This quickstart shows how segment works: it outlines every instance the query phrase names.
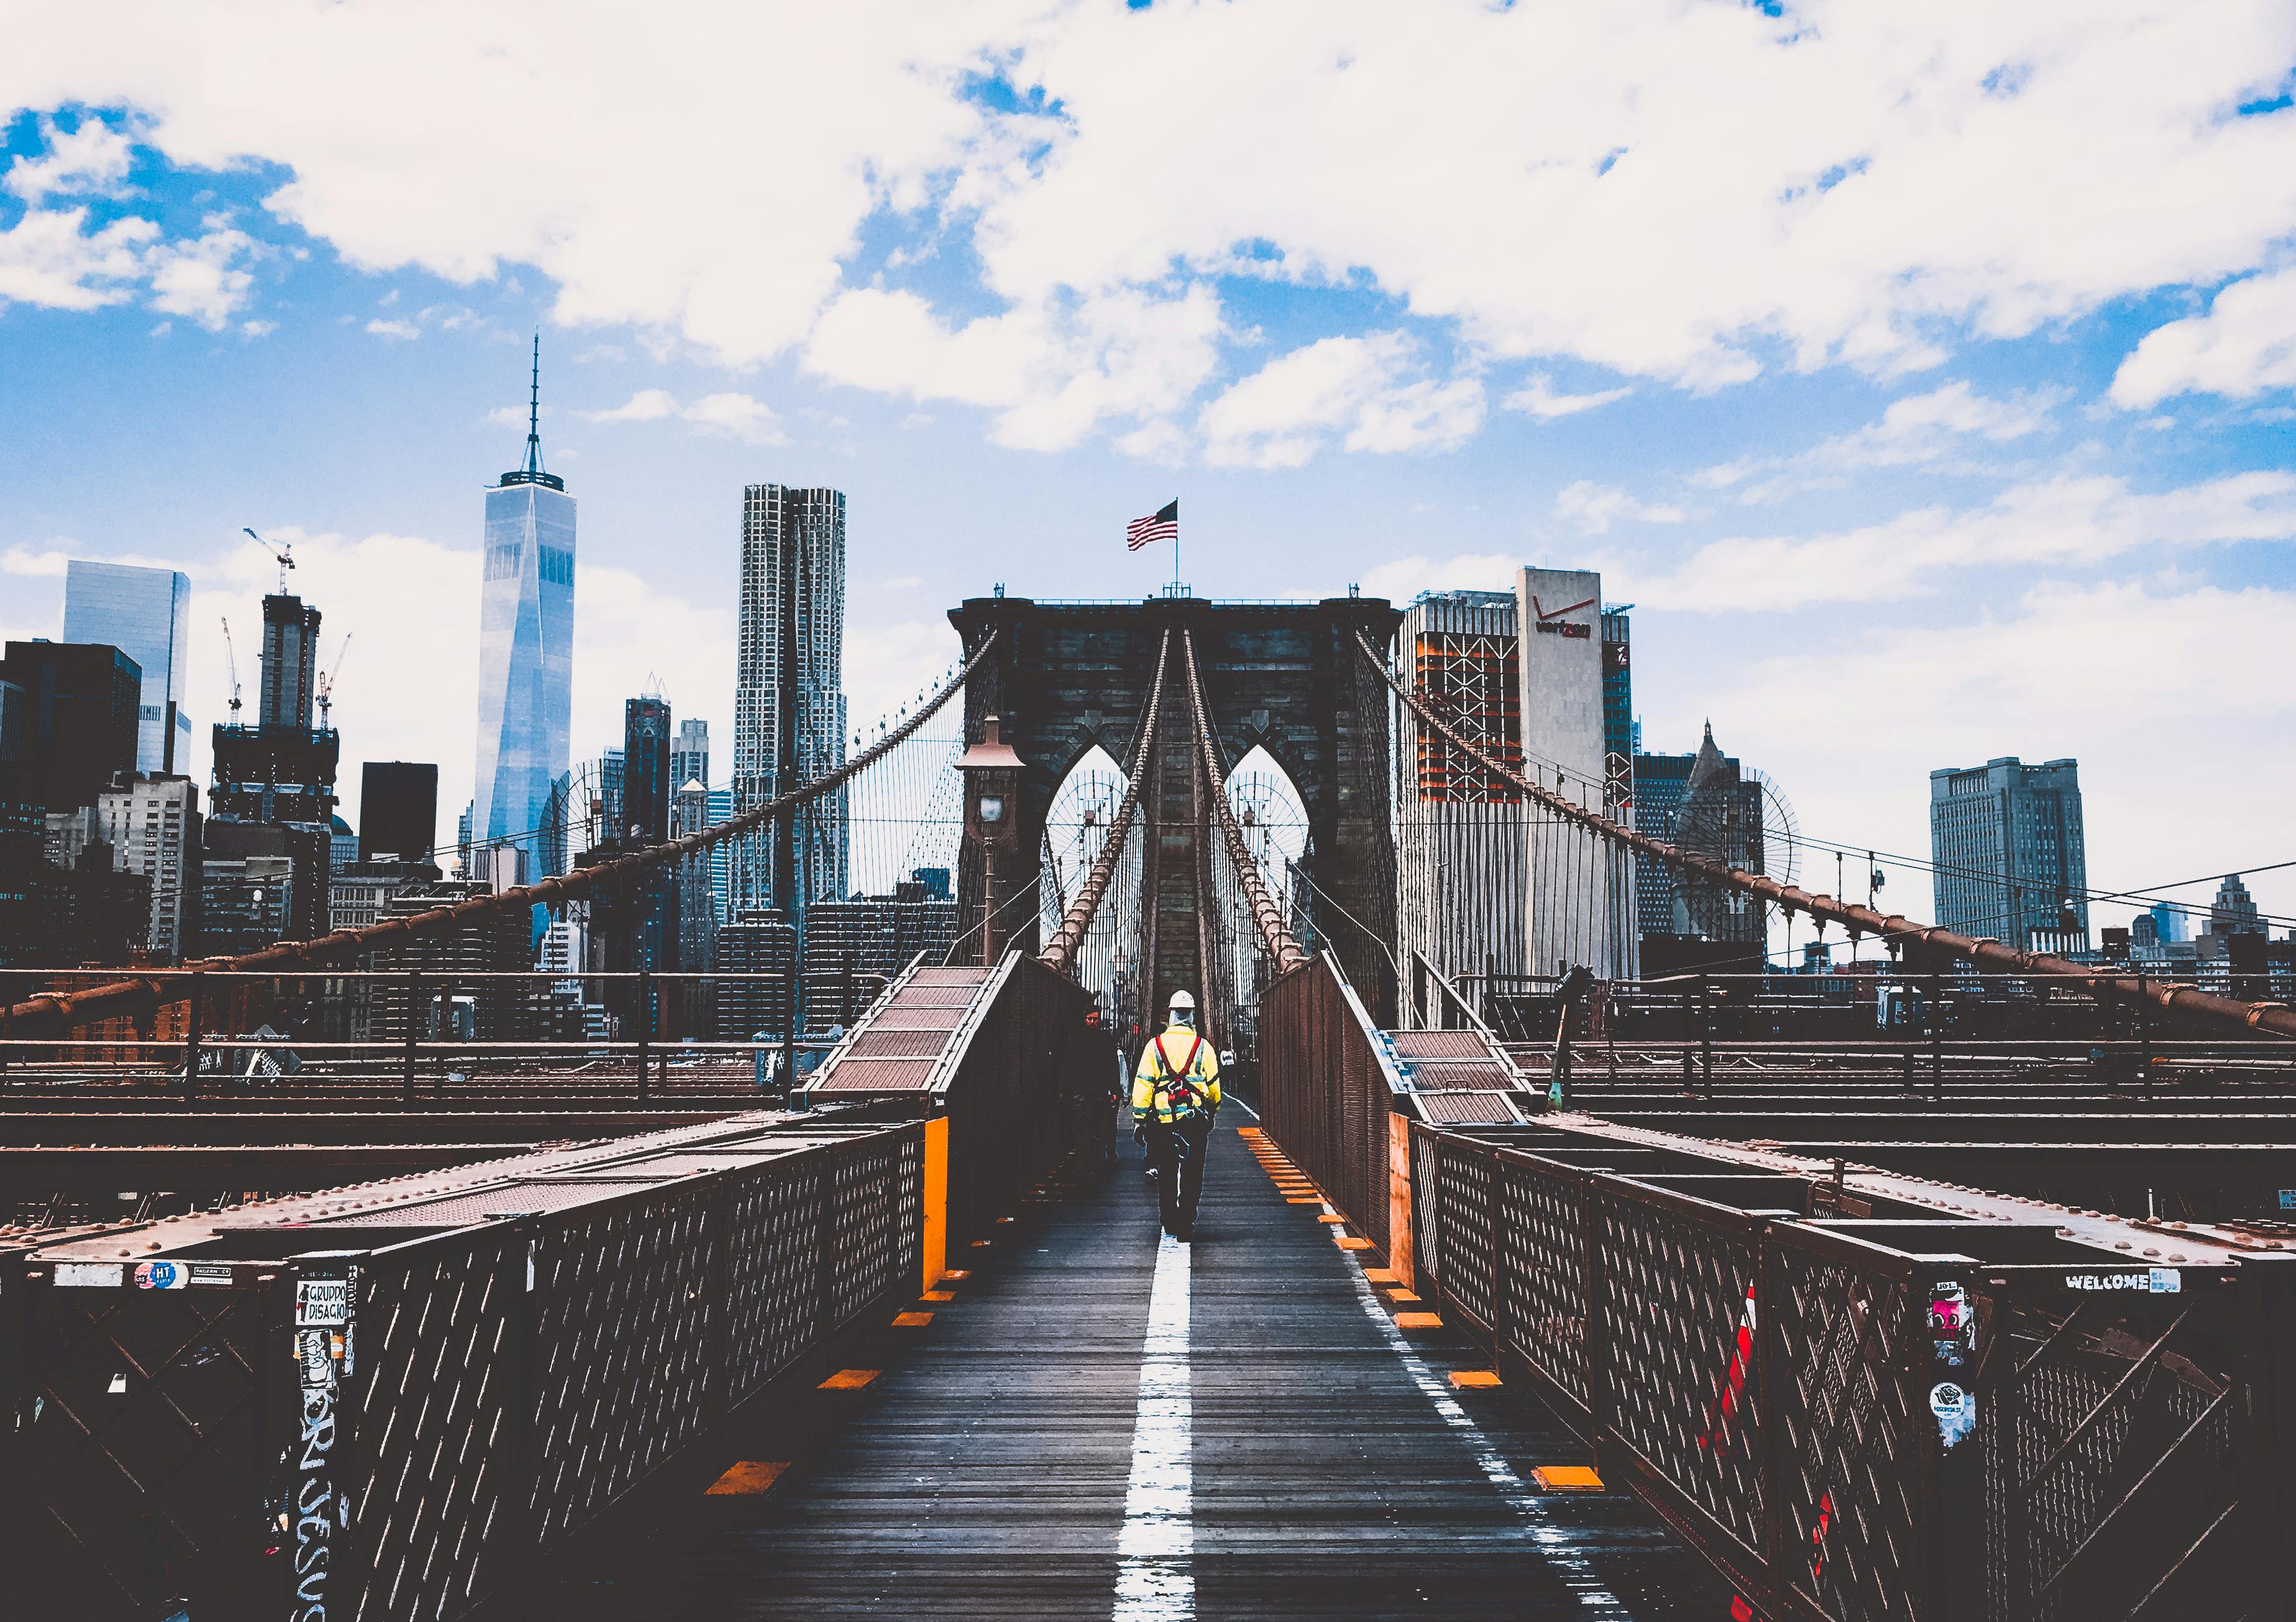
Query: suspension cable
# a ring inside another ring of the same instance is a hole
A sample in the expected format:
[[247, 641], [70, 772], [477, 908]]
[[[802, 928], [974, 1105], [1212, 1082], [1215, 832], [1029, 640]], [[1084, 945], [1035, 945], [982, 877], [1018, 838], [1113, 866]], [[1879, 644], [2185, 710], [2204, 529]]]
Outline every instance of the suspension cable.
[[1980, 964], [2074, 982], [2099, 999], [2142, 1001], [2265, 1034], [2296, 1039], [2296, 1012], [2277, 1003], [2241, 1001], [2152, 979], [2097, 974], [2093, 969], [2054, 955], [2020, 951], [1992, 938], [1975, 938], [1802, 889], [1651, 838], [1567, 800], [1494, 759], [1395, 677], [1359, 629], [1355, 637], [1363, 657], [1420, 720], [1480, 764], [1488, 771], [1562, 817], [1663, 864], [1784, 908], [1789, 919], [1796, 910], [1844, 926], [1852, 938], [1867, 932], [1890, 942], [1912, 941]]
[[1270, 897], [1256, 858], [1251, 856], [1227, 797], [1226, 779], [1214, 743], [1193, 651], [1192, 630], [1182, 627], [1188, 694], [1193, 706], [1198, 747], [1212, 804], [1226, 839], [1227, 848], [1262, 938], [1281, 974], [1308, 961], [1308, 955], [1290, 931], [1283, 912]]
[[915, 733], [940, 709], [990, 651], [1002, 631], [994, 629], [968, 659], [902, 724], [841, 766], [708, 829], [540, 881], [351, 930], [339, 930], [311, 941], [287, 941], [249, 954], [189, 963], [164, 974], [115, 980], [78, 991], [38, 993], [6, 1009], [6, 1028], [13, 1034], [41, 1034], [132, 1012], [148, 1004], [166, 1000], [165, 986], [200, 972], [285, 972], [457, 930], [487, 917], [571, 901], [655, 869], [686, 860], [714, 846], [748, 833], [842, 785]]
[[1170, 635], [1168, 627], [1162, 636], [1154, 677], [1136, 735], [1126, 791], [1115, 815], [1111, 818], [1098, 856], [1049, 943], [1040, 952], [1038, 961], [1057, 972], [1067, 974], [1109, 885], [1138, 809], [1150, 750], [1159, 726], [1169, 651]]

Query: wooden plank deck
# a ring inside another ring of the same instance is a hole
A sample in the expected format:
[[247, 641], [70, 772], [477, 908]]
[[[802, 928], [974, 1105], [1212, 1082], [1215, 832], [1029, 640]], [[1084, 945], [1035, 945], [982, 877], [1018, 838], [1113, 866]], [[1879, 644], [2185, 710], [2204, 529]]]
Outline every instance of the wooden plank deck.
[[[534, 1613], [569, 1622], [648, 1618], [1102, 1618], [1114, 1613], [1159, 1233], [1129, 1143], [1114, 1177], [1023, 1211], [990, 1246], [951, 1259], [970, 1269], [922, 1328], [888, 1329], [853, 1356], [877, 1376], [812, 1395], [738, 1448], [745, 1462], [789, 1466], [734, 1478], [551, 1593]], [[1447, 1375], [1475, 1360], [1439, 1331], [1395, 1330], [1383, 1322], [1394, 1308], [1362, 1275], [1375, 1254], [1343, 1251], [1316, 1207], [1289, 1204], [1232, 1127], [1249, 1118], [1232, 1108], [1216, 1136], [1186, 1274], [1193, 1553], [1175, 1562], [1193, 1596], [1136, 1618], [1723, 1618], [1728, 1593], [1628, 1495], [1546, 1492], [1532, 1470], [1587, 1462], [1583, 1450], [1538, 1410], [1505, 1389], [1453, 1389]]]

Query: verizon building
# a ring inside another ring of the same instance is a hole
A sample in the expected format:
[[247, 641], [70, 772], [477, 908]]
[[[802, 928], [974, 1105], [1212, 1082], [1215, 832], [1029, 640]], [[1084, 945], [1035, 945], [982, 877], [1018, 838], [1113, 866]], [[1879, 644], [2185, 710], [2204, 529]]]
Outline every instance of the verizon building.
[[[1620, 774], [1611, 770], [1605, 726], [1605, 643], [1600, 575], [1595, 572], [1525, 568], [1517, 580], [1515, 608], [1520, 634], [1521, 750], [1526, 774], [1540, 785], [1589, 810], [1625, 823], [1632, 817]], [[1522, 935], [1530, 973], [1551, 976], [1583, 964], [1603, 979], [1631, 978], [1636, 971], [1631, 856], [1608, 841], [1533, 805], [1524, 807], [1527, 878]]]

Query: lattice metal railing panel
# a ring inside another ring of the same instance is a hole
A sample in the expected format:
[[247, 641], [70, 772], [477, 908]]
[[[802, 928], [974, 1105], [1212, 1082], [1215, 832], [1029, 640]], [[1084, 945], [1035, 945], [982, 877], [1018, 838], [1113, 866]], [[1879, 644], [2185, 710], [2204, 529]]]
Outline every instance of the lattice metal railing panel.
[[1587, 1189], [1584, 1176], [1504, 1153], [1495, 1162], [1501, 1228], [1500, 1313], [1511, 1347], [1584, 1409], [1590, 1401], [1588, 1323]]
[[740, 1183], [727, 1200], [726, 1329], [728, 1401], [739, 1403], [793, 1362], [824, 1332], [820, 1292], [822, 1216], [827, 1176], [824, 1156], [791, 1157]]
[[541, 1278], [534, 1331], [535, 1438], [534, 1539], [542, 1549], [592, 1518], [646, 1472], [684, 1446], [710, 1415], [713, 1339], [723, 1309], [713, 1282], [721, 1249], [708, 1216], [713, 1202], [701, 1189], [678, 1189], [596, 1207], [537, 1234], [537, 1264]]
[[1835, 1622], [1926, 1622], [1931, 1585], [1908, 1566], [1924, 1558], [1923, 1427], [1931, 1425], [1919, 1380], [1926, 1307], [1910, 1281], [1782, 1242], [1771, 1251], [1771, 1284], [1764, 1301], [1777, 1355], [1772, 1380], [1775, 1447], [1781, 1456], [1781, 1553], [1784, 1579]]
[[1443, 1156], [1451, 1151], [1450, 1139], [1414, 1126], [1410, 1135], [1413, 1243], [1416, 1293], [1439, 1301], [1443, 1286], [1440, 1262], [1441, 1236], [1447, 1215], [1439, 1167]]
[[1479, 1327], [1488, 1331], [1494, 1326], [1496, 1303], [1495, 1254], [1491, 1217], [1492, 1152], [1484, 1147], [1448, 1146], [1439, 1166], [1441, 1205], [1443, 1215], [1439, 1271], [1446, 1297]]
[[1755, 1311], [1758, 1249], [1751, 1221], [1737, 1232], [1720, 1220], [1731, 1213], [1700, 1216], [1611, 1187], [1598, 1190], [1598, 1226], [1601, 1330], [1620, 1377], [1611, 1383], [1609, 1421], [1615, 1431], [1701, 1510], [1751, 1551], [1759, 1549], [1766, 1503], [1759, 1433], [1766, 1421]]
[[[2194, 1548], [2238, 1499], [2234, 1389], [2229, 1365], [2228, 1291], [2127, 1296], [2077, 1309], [2021, 1302], [2009, 1312], [2009, 1346], [2019, 1362], [1994, 1405], [2000, 1433], [1988, 1457], [1988, 1507], [1998, 1515], [1994, 1532], [2014, 1597], [2006, 1613], [2046, 1622], [2125, 1614], [2161, 1577], [2162, 1550]], [[2201, 1592], [2230, 1592], [2228, 1538], [2199, 1552], [2180, 1580]]]
[[266, 1515], [266, 1469], [258, 1456], [258, 1392], [270, 1299], [261, 1290], [53, 1288], [36, 1291], [26, 1307], [25, 1397], [16, 1407], [18, 1492], [24, 1551], [38, 1550], [44, 1582], [26, 1582], [26, 1568], [1, 1574], [14, 1603], [39, 1619], [164, 1616], [177, 1600], [195, 1601], [199, 1613], [227, 1615], [250, 1604]]
[[838, 1327], [883, 1294], [913, 1254], [922, 1212], [916, 1192], [921, 1180], [920, 1151], [913, 1141], [906, 1138], [895, 1143], [869, 1138], [842, 1149], [831, 1162], [832, 1188], [831, 1328]]
[[351, 1590], [353, 1616], [365, 1618], [451, 1616], [500, 1581], [510, 1543], [483, 1535], [504, 1517], [522, 1513], [529, 1479], [514, 1439], [524, 1437], [519, 1314], [525, 1286], [526, 1239], [507, 1230], [493, 1243], [475, 1243], [464, 1236], [413, 1248], [364, 1273], [356, 1355], [361, 1375], [347, 1382], [349, 1424], [361, 1462], [351, 1520], [363, 1547], [367, 1579]]

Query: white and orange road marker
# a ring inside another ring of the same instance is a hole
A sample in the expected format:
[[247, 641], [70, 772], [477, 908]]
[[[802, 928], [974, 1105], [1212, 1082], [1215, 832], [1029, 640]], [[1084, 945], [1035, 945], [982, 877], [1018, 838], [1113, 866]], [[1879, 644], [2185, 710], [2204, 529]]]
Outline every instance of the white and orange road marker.
[[931, 1311], [905, 1311], [896, 1315], [891, 1322], [893, 1327], [910, 1328], [920, 1328], [931, 1324], [934, 1315]]
[[1490, 1370], [1459, 1370], [1451, 1372], [1448, 1377], [1450, 1384], [1456, 1389], [1491, 1389], [1499, 1387], [1503, 1383], [1499, 1374]]
[[865, 1388], [879, 1377], [880, 1370], [845, 1369], [833, 1373], [820, 1383], [818, 1389], [825, 1390], [849, 1390]]

